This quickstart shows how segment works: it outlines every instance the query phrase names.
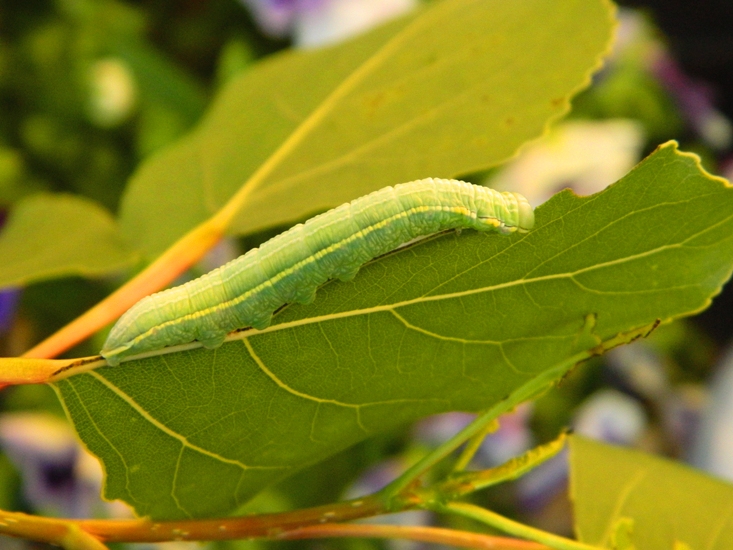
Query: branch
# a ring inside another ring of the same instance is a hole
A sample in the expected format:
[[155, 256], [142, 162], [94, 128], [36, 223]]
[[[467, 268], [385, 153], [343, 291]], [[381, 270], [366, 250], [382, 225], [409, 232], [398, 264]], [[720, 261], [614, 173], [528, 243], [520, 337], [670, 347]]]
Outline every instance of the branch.
[[[105, 542], [162, 542], [178, 540], [193, 541], [229, 540], [251, 538], [288, 539], [343, 537], [405, 538], [471, 548], [506, 550], [542, 550], [550, 547], [565, 550], [588, 550], [592, 547], [526, 526], [474, 505], [455, 502], [443, 503], [518, 476], [557, 453], [564, 445], [564, 435], [557, 440], [537, 448], [494, 469], [457, 474], [430, 488], [421, 488], [414, 482], [393, 496], [381, 492], [361, 498], [324, 506], [279, 513], [227, 518], [164, 521], [154, 521], [147, 519], [121, 520], [84, 520], [44, 518], [20, 513], [0, 511], [0, 534], [60, 545], [69, 550], [102, 550]], [[435, 527], [344, 524], [340, 523], [409, 509], [425, 509], [462, 515], [469, 517], [516, 536], [534, 541], [530, 542]]]
[[84, 531], [73, 520], [46, 518], [18, 513], [0, 511], [0, 534], [33, 541], [44, 542], [62, 547], [67, 550], [107, 550], [105, 545], [96, 537]]
[[294, 540], [320, 538], [331, 538], [350, 537], [371, 538], [404, 539], [459, 547], [489, 550], [550, 550], [547, 546], [534, 542], [443, 528], [419, 526], [402, 526], [371, 524], [326, 524], [287, 531], [276, 538], [280, 540]]
[[[104, 546], [90, 546], [89, 540], [108, 542], [162, 542], [178, 540], [195, 541], [227, 540], [249, 538], [275, 538], [288, 531], [325, 523], [346, 521], [379, 515], [387, 512], [385, 502], [373, 495], [362, 498], [329, 505], [280, 513], [210, 519], [163, 521], [158, 522], [147, 519], [119, 520], [84, 520], [47, 518], [20, 513], [0, 511], [0, 534], [59, 545], [69, 550], [98, 550]], [[86, 546], [75, 541], [82, 538], [86, 541]]]

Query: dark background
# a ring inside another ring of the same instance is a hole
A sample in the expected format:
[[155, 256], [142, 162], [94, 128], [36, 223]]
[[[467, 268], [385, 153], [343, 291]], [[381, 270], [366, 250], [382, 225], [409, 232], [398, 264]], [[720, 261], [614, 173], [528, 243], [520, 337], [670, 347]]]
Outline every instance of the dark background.
[[[706, 0], [702, 1], [678, 0], [624, 0], [617, 3], [623, 6], [645, 9], [663, 32], [673, 55], [688, 75], [711, 85], [716, 105], [729, 119], [733, 120], [733, 0]], [[733, 287], [728, 283], [722, 295], [715, 299], [712, 306], [702, 314], [693, 319], [722, 346], [733, 342]], [[731, 160], [733, 152], [728, 151], [721, 160]]]
[[646, 9], [652, 16], [667, 37], [671, 51], [689, 75], [703, 80], [713, 85], [717, 94], [718, 105], [729, 118], [733, 118], [733, 0], [705, 0], [696, 2], [688, 0], [624, 0], [618, 3], [624, 6]]

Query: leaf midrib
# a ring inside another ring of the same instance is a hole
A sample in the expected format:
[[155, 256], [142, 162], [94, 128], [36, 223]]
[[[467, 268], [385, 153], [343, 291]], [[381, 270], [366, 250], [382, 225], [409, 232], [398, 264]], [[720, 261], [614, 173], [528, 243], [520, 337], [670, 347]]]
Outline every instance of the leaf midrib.
[[[250, 329], [246, 330], [247, 333], [256, 334], [262, 334], [309, 324], [330, 320], [393, 310], [421, 303], [454, 299], [481, 293], [505, 289], [518, 286], [553, 280], [570, 279], [580, 274], [603, 268], [621, 264], [653, 255], [664, 250], [682, 248], [683, 242], [670, 245], [665, 245], [645, 252], [590, 266], [568, 273], [561, 273], [531, 278], [522, 278], [495, 285], [436, 295], [425, 295], [415, 298], [394, 303], [363, 308], [317, 316], [275, 324], [262, 330]], [[648, 292], [648, 290], [640, 290], [633, 293]], [[657, 289], [654, 291], [663, 291], [666, 289]]]
[[229, 227], [236, 216], [252, 193], [264, 182], [266, 178], [318, 125], [334, 108], [337, 102], [350, 92], [402, 43], [433, 18], [423, 13], [423, 17], [418, 17], [388, 40], [338, 85], [321, 102], [266, 160], [242, 186], [228, 202], [215, 214], [214, 218], [221, 221], [224, 227]]

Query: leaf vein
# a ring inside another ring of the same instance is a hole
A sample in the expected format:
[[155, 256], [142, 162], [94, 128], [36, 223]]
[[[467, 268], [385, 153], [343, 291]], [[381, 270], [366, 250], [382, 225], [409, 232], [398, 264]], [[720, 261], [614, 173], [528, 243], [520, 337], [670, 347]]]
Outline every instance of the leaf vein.
[[142, 504], [134, 495], [130, 488], [130, 484], [129, 473], [130, 469], [125, 460], [124, 456], [106, 436], [94, 420], [92, 416], [87, 409], [81, 396], [72, 382], [68, 381], [72, 390], [77, 398], [80, 406], [86, 415], [90, 423], [99, 435], [118, 456], [124, 467], [125, 475], [125, 488], [130, 499], [135, 503]]
[[173, 473], [170, 496], [176, 507], [184, 514], [191, 519], [192, 516], [181, 504], [176, 494], [176, 485], [180, 469], [180, 465], [181, 461], [185, 448], [186, 447], [182, 444], [178, 455]]
[[424, 295], [391, 304], [384, 304], [358, 309], [310, 317], [292, 321], [275, 324], [261, 330], [252, 330], [244, 332], [232, 333], [227, 340], [246, 339], [254, 336], [319, 322], [375, 313], [388, 312], [392, 310], [428, 302], [440, 301], [465, 297], [487, 292], [501, 290], [519, 286], [555, 280], [571, 279], [580, 274], [618, 265], [650, 256], [669, 249], [682, 248], [678, 243], [671, 245], [665, 245], [640, 253], [578, 269], [573, 272], [559, 273], [531, 278], [522, 278], [490, 286], [476, 288], [437, 295]]
[[127, 394], [110, 381], [95, 371], [89, 371], [88, 374], [95, 378], [121, 399], [147, 421], [165, 434], [177, 440], [183, 445], [188, 448], [209, 457], [222, 462], [236, 466], [244, 470], [257, 469], [286, 469], [278, 466], [252, 466], [244, 464], [240, 461], [224, 457], [192, 443], [184, 436], [174, 431], [152, 416]]
[[348, 408], [357, 408], [361, 405], [356, 404], [346, 403], [331, 399], [325, 398], [321, 398], [301, 392], [289, 386], [273, 373], [269, 370], [261, 359], [256, 353], [247, 339], [245, 339], [244, 344], [249, 354], [261, 370], [265, 374], [282, 389], [298, 397], [318, 403], [324, 403], [331, 404]]

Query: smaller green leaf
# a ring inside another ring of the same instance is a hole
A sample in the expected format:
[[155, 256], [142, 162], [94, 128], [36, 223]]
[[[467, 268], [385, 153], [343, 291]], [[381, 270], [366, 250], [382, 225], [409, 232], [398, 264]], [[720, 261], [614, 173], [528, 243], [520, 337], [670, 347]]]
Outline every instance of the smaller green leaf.
[[4, 259], [0, 266], [0, 286], [22, 285], [54, 277], [74, 275], [97, 276], [113, 272], [133, 264], [139, 257], [124, 242], [113, 219], [107, 211], [92, 201], [68, 195], [37, 194], [24, 199], [15, 206], [6, 225], [0, 233], [0, 258]]
[[[572, 435], [570, 439], [571, 494], [574, 504], [577, 537], [584, 543], [608, 547], [629, 548], [631, 543], [636, 548], [646, 550], [668, 550], [673, 548], [697, 550], [733, 549], [733, 485], [721, 481], [681, 464], [636, 451], [611, 446]], [[634, 526], [620, 536], [619, 527], [623, 525], [631, 526], [632, 521]], [[625, 539], [625, 545], [617, 546], [621, 539]]]

